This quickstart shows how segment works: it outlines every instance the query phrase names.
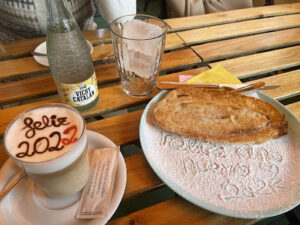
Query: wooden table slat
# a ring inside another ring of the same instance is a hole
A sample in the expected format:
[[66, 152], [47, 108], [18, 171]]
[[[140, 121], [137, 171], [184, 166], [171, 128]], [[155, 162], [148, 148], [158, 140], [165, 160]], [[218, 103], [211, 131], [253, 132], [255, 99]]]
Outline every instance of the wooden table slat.
[[171, 70], [173, 70], [181, 68], [198, 64], [202, 63], [202, 60], [190, 49], [181, 49], [183, 50], [179, 50], [166, 53], [163, 55], [162, 60], [161, 71], [163, 72]]
[[[111, 43], [103, 43], [94, 47], [92, 56], [94, 61], [98, 61], [102, 60], [111, 59], [114, 57], [113, 47]], [[170, 33], [172, 34], [167, 34], [166, 37], [165, 50], [171, 50], [178, 49], [184, 47], [184, 43], [182, 39], [175, 33]]]
[[209, 64], [211, 67], [215, 67], [215, 66], [220, 64], [227, 70], [236, 76], [240, 79], [268, 73], [279, 70], [284, 69], [295, 67], [300, 65], [300, 46], [291, 47], [277, 50], [265, 52], [247, 56], [217, 62]]
[[[89, 110], [82, 112], [85, 117], [98, 115], [110, 112], [119, 109], [125, 108], [139, 104], [145, 103], [150, 100], [153, 96], [159, 92], [158, 90], [155, 90], [153, 94], [144, 98], [133, 98], [125, 94], [122, 89], [122, 85], [117, 85], [115, 86], [99, 89], [100, 96], [99, 101], [96, 106], [95, 106]], [[268, 90], [266, 93], [271, 96], [277, 98], [284, 98], [284, 96], [292, 96], [298, 94], [300, 90], [299, 79], [299, 70], [279, 75], [271, 78], [265, 78], [264, 80], [266, 84], [273, 85], [281, 85], [281, 88], [277, 89]], [[2, 135], [7, 124], [10, 121], [16, 116], [25, 110], [36, 105], [42, 104], [50, 102], [56, 102], [60, 101], [56, 98], [54, 99], [46, 100], [29, 104], [18, 106], [0, 110], [0, 136]], [[188, 73], [196, 75], [206, 68], [199, 68], [201, 69], [196, 69], [194, 73], [190, 72]], [[247, 71], [247, 66], [243, 66], [244, 70]], [[236, 75], [238, 75], [231, 70], [227, 69]], [[164, 79], [161, 76], [160, 79]], [[226, 69], [226, 63], [225, 66]]]
[[108, 225], [131, 224], [136, 224], [140, 225], [145, 224], [149, 225], [166, 224], [196, 225], [233, 225], [245, 225], [253, 221], [253, 219], [251, 220], [241, 219], [229, 217], [214, 213], [198, 207], [191, 203], [179, 197], [174, 198], [141, 210], [122, 217], [109, 222]]
[[[141, 110], [134, 112], [93, 122], [87, 124], [87, 129], [100, 133], [105, 136], [112, 140], [115, 144], [120, 145], [127, 144], [134, 141], [138, 139], [139, 135], [139, 131], [138, 129], [141, 116], [143, 111]], [[125, 197], [128, 197], [146, 191], [162, 184], [162, 183], [159, 179], [150, 168], [146, 160], [142, 154], [136, 154], [126, 159], [126, 163], [128, 170], [128, 183], [126, 188]], [[287, 108], [290, 110], [300, 119], [300, 102], [288, 105]], [[3, 146], [0, 146], [0, 168], [7, 158], [7, 156], [4, 151]]]
[[183, 40], [175, 33], [170, 33], [172, 34], [167, 34], [166, 37], [165, 50], [172, 50], [184, 47], [185, 46]]
[[[117, 144], [123, 144], [138, 139], [138, 126], [142, 111], [139, 111], [127, 114], [90, 123], [88, 123], [87, 127], [89, 130], [93, 130], [102, 134], [106, 136], [112, 140]], [[157, 177], [149, 166], [146, 160], [142, 154], [139, 154], [126, 158], [127, 171], [128, 173], [127, 185], [124, 197], [126, 198], [146, 191], [162, 184], [158, 177]], [[4, 153], [3, 146], [0, 146], [0, 153], [1, 157], [0, 166], [7, 159], [7, 155]], [[298, 115], [300, 119], [300, 104], [291, 104], [290, 109], [294, 108], [297, 110], [293, 112]], [[129, 139], [122, 136], [130, 134], [131, 134]]]
[[53, 76], [46, 75], [48, 76], [42, 76], [30, 79], [21, 80], [13, 82], [5, 83], [0, 83], [0, 105], [3, 105], [12, 103], [16, 102], [17, 103], [36, 98], [50, 96], [48, 95], [53, 95], [57, 93], [54, 81], [52, 77]]
[[[139, 135], [139, 122], [143, 111], [139, 110], [128, 114], [93, 122], [87, 124], [87, 129], [100, 133], [105, 136], [111, 140], [117, 145], [123, 145], [133, 141], [137, 140]], [[126, 158], [127, 172], [127, 184], [126, 189], [124, 195], [125, 198], [132, 196], [145, 191], [163, 183], [160, 180], [153, 172], [142, 153], [129, 157]], [[0, 168], [6, 160], [8, 158], [3, 146], [0, 146]]]
[[[149, 167], [144, 157], [141, 153], [128, 158], [126, 158], [126, 162], [128, 174], [128, 184], [126, 188], [125, 197], [126, 198], [144, 191], [150, 188], [162, 183]], [[94, 122], [93, 121], [94, 125], [88, 125], [88, 129], [101, 133], [113, 140], [114, 134], [113, 130], [121, 130], [115, 135], [117, 136], [121, 134], [128, 133], [131, 131], [137, 130], [136, 127], [128, 130], [128, 126], [123, 127], [118, 124], [117, 120], [119, 120], [121, 125], [124, 125], [124, 122], [131, 126], [134, 119], [136, 121], [133, 123], [139, 124], [139, 119], [138, 119], [141, 115], [142, 111], [131, 113], [131, 115], [129, 121], [125, 118], [128, 114], [126, 115], [118, 116], [118, 118], [110, 118], [100, 121]], [[1, 161], [1, 165], [7, 157], [3, 151], [3, 146], [0, 147]], [[297, 111], [300, 119], [300, 104], [296, 104]], [[122, 144], [122, 140], [121, 142], [114, 140], [116, 144]], [[119, 219], [110, 224], [115, 224], [121, 220]], [[95, 126], [96, 123], [101, 123], [104, 125]], [[107, 121], [113, 122], [111, 127]], [[191, 204], [186, 201], [184, 201], [184, 204]], [[190, 210], [187, 211], [183, 213], [188, 213]], [[138, 134], [136, 134], [136, 138], [138, 138]], [[183, 204], [181, 202], [178, 207]], [[123, 217], [122, 221], [127, 217]], [[107, 130], [112, 130], [108, 133]], [[196, 213], [199, 213], [199, 208]], [[124, 117], [121, 120], [120, 117]], [[287, 108], [292, 108], [291, 106]], [[130, 217], [132, 215], [127, 215]], [[196, 221], [198, 221], [198, 217]]]
[[201, 67], [199, 68], [187, 70], [182, 71], [184, 72], [178, 72], [166, 75], [160, 76], [158, 77], [158, 81], [166, 81], [179, 82], [178, 77], [178, 75], [190, 75], [195, 76], [206, 70], [211, 69], [208, 67]]
[[[53, 79], [51, 75], [47, 75], [45, 76], [41, 76], [33, 78], [4, 83], [0, 83], [0, 105], [8, 104], [15, 102], [21, 102], [29, 99], [33, 99], [46, 96], [53, 95], [57, 93], [55, 84]], [[116, 65], [108, 64], [100, 65], [95, 66], [95, 70], [100, 88], [102, 84], [105, 84], [119, 81], [119, 77]]]
[[39, 64], [35, 61], [33, 57], [27, 57], [25, 58], [15, 59], [3, 61], [0, 61], [0, 69], [1, 67], [0, 74], [0, 80], [11, 79], [13, 79], [17, 77], [26, 76], [31, 76], [35, 74], [45, 73], [49, 73], [50, 72], [49, 67], [44, 66]]
[[[23, 56], [28, 55], [40, 44], [46, 40], [46, 39], [47, 38], [44, 37], [40, 38], [36, 38], [18, 41], [6, 43], [1, 43], [0, 46], [0, 60], [9, 59]], [[96, 30], [90, 31], [85, 31], [84, 34], [85, 38], [90, 41], [93, 45], [98, 45], [103, 43], [110, 42], [110, 31], [107, 29], [100, 29]]]
[[[267, 85], [274, 86], [279, 85], [279, 87], [274, 89], [267, 90], [263, 90], [263, 92], [269, 96], [278, 100], [281, 100], [289, 98], [300, 94], [300, 78], [299, 80], [300, 74], [300, 69], [289, 72], [285, 73], [283, 73], [270, 77], [260, 79], [260, 81], [264, 81]], [[252, 81], [255, 82], [257, 81]]]
[[[49, 73], [50, 71], [49, 67], [44, 66], [39, 64], [31, 57], [27, 57], [25, 58], [15, 59], [4, 61], [0, 61], [0, 68], [4, 68], [0, 70], [0, 80], [5, 80], [12, 79], [18, 77], [22, 77], [27, 76], [29, 77], [35, 74], [44, 73]], [[202, 62], [200, 58], [190, 49], [183, 49], [172, 52], [164, 53], [161, 70], [176, 68], [181, 67], [187, 65], [191, 65]], [[98, 61], [101, 60], [105, 60], [112, 59], [113, 55], [112, 44], [105, 44], [107, 45], [96, 46], [92, 54], [93, 59]], [[187, 57], [182, 58], [182, 55], [184, 55]]]
[[[26, 75], [32, 75], [34, 74], [50, 72], [50, 71], [49, 67], [45, 66], [42, 65], [36, 62], [33, 57], [25, 57], [27, 58], [22, 58], [9, 60], [5, 61], [0, 61], [0, 67], [5, 69], [0, 70], [0, 80], [3, 79], [10, 79]], [[92, 57], [94, 61], [96, 61], [112, 59], [114, 56], [112, 45], [113, 44], [105, 44], [103, 45], [95, 46], [93, 50]]]
[[[99, 101], [95, 106], [88, 110], [82, 112], [83, 116], [88, 117], [94, 116], [107, 113], [121, 109], [127, 108], [138, 105], [143, 104], [147, 102], [156, 95], [160, 91], [155, 90], [152, 94], [146, 97], [136, 98], [131, 97], [126, 94], [123, 90], [122, 85], [116, 85], [109, 87], [99, 89]], [[2, 135], [8, 123], [16, 116], [27, 109], [42, 104], [50, 103], [55, 102], [59, 102], [59, 98], [52, 98], [54, 99], [44, 100], [32, 103], [8, 108], [0, 110], [0, 136]]]
[[[113, 53], [109, 29], [98, 29], [100, 30], [89, 31], [84, 33], [86, 39], [90, 41], [94, 46], [94, 51], [97, 54], [93, 54], [93, 60], [96, 61], [113, 58]], [[19, 41], [8, 43], [0, 43], [0, 60], [11, 59], [29, 56], [34, 49], [46, 39], [44, 38], [39, 38], [37, 39], [31, 39]], [[165, 50], [171, 50], [180, 48], [184, 47], [184, 43], [180, 37], [175, 33], [171, 33], [166, 36]]]
[[200, 55], [204, 62], [207, 62], [215, 60], [225, 59], [231, 57], [236, 57], [241, 56], [247, 54], [269, 50], [288, 46], [298, 44], [300, 43], [300, 28], [296, 28], [279, 31], [271, 32], [236, 38], [214, 42], [207, 43], [191, 47], [199, 55]]
[[269, 6], [261, 7], [249, 8], [237, 10], [221, 12], [213, 13], [210, 14], [193, 16], [180, 18], [166, 19], [165, 22], [171, 27], [171, 31], [174, 31], [190, 29], [201, 27], [205, 27], [219, 24], [232, 23], [234, 22], [260, 18], [276, 16], [277, 15], [285, 15], [297, 13], [300, 13], [300, 3], [296, 4], [290, 4]]
[[[278, 15], [283, 15], [296, 13], [300, 13], [300, 4], [286, 4], [286, 5], [263, 7], [261, 7], [231, 11], [217, 13], [191, 17], [170, 19], [165, 20], [168, 24], [174, 30], [186, 29], [195, 27], [208, 26], [225, 23], [245, 20]], [[4, 43], [0, 44], [0, 60], [18, 57], [22, 56], [27, 55], [37, 46], [45, 40], [45, 36], [41, 38], [31, 39], [19, 41], [8, 43]], [[98, 45], [103, 43], [110, 42], [110, 31], [107, 29], [100, 29], [93, 31], [86, 31], [84, 34], [87, 40], [91, 41], [94, 45]], [[167, 49], [169, 48], [167, 44]]]
[[300, 101], [293, 103], [286, 106], [287, 109], [290, 110], [300, 121]]
[[24, 40], [12, 42], [4, 43], [0, 43], [0, 60], [10, 59], [13, 58], [20, 57], [26, 55], [27, 55], [31, 52], [41, 43], [47, 39], [44, 37], [41, 38], [37, 38]]
[[[235, 10], [183, 18], [166, 19], [171, 29], [167, 35], [166, 44], [161, 69], [161, 74], [176, 72], [176, 73], [160, 76], [159, 80], [177, 81], [179, 74], [190, 75], [196, 75], [219, 64], [239, 78], [250, 78], [248, 83], [263, 81], [268, 85], [280, 86], [276, 88], [262, 91], [266, 94], [285, 103], [287, 108], [300, 120], [300, 3]], [[100, 133], [123, 147], [121, 151], [132, 155], [125, 158], [127, 173], [127, 183], [123, 199], [123, 206], [126, 207], [133, 201], [138, 204], [141, 198], [156, 195], [155, 191], [165, 186], [149, 165], [143, 153], [130, 152], [129, 144], [136, 143], [139, 139], [139, 125], [143, 110], [116, 115], [103, 119], [95, 116], [139, 105], [139, 109], [161, 90], [156, 90], [149, 96], [142, 98], [133, 98], [125, 94], [119, 84], [119, 77], [116, 64], [111, 62], [114, 56], [109, 29], [84, 32], [86, 38], [92, 42], [94, 47], [93, 56], [99, 87], [100, 98], [96, 106], [82, 113], [87, 120], [87, 129]], [[0, 111], [0, 138], [3, 138], [3, 134], [9, 122], [16, 116], [25, 110], [34, 106], [50, 102], [56, 102], [60, 100], [55, 96], [56, 90], [48, 68], [37, 64], [29, 54], [38, 44], [46, 39], [39, 38], [12, 43], [0, 44], [0, 104], [7, 104]], [[228, 217], [204, 210], [171, 193], [169, 197], [150, 202], [142, 209], [113, 220], [107, 224], [205, 224], [219, 225], [236, 224], [246, 225], [253, 224], [257, 220], [247, 220]], [[0, 168], [7, 158], [3, 145], [0, 145]], [[190, 68], [201, 67], [196, 69]]]
[[[29, 99], [33, 99], [46, 96], [52, 95], [57, 93], [54, 81], [51, 75], [46, 75], [44, 76], [40, 76], [38, 77], [10, 82], [0, 83], [0, 105], [16, 102], [21, 102]], [[96, 73], [99, 86], [101, 88], [103, 84], [106, 84], [116, 82], [120, 80], [116, 64], [101, 64], [95, 66], [95, 73]]]
[[153, 171], [149, 164], [148, 163], [145, 157], [142, 153], [140, 153], [129, 157], [125, 158], [127, 170], [127, 183], [125, 191], [124, 198], [126, 198], [134, 196], [148, 191], [154, 188], [164, 185], [163, 183]]
[[273, 31], [291, 28], [299, 27], [300, 14], [294, 14], [296, 15], [291, 15], [276, 17], [266, 18], [255, 20], [245, 21], [236, 23], [219, 25], [209, 27], [201, 28], [179, 32], [177, 33], [184, 41], [187, 45], [191, 45], [201, 43], [220, 40], [237, 37], [268, 32]]
[[[45, 96], [50, 95], [56, 94], [56, 89], [55, 85], [51, 76], [43, 76], [39, 77], [0, 84], [0, 105], [32, 99]], [[174, 52], [166, 53], [163, 57], [162, 62], [161, 71], [164, 71], [200, 63], [199, 57], [190, 49], [183, 49]], [[110, 64], [103, 64], [95, 66], [95, 70], [100, 89], [102, 84], [105, 84], [120, 81], [116, 63]], [[188, 56], [182, 59], [182, 55]]]

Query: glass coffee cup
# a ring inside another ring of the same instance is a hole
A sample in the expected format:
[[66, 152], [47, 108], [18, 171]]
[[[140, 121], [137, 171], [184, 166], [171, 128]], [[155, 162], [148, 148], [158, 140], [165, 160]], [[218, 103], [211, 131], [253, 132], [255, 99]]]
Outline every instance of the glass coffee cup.
[[26, 173], [48, 197], [57, 198], [61, 198], [68, 197], [80, 191], [86, 185], [89, 175], [89, 164], [87, 144], [87, 134], [84, 119], [78, 111], [68, 105], [57, 103], [51, 103], [38, 106], [30, 109], [17, 116], [8, 126], [5, 132], [4, 139], [4, 143], [5, 149], [8, 154]]

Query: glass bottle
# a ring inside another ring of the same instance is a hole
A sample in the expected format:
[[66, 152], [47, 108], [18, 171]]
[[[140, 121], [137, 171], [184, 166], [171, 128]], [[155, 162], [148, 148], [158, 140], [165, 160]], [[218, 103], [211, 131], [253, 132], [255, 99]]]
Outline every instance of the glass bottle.
[[98, 100], [98, 90], [96, 77], [93, 63], [89, 48], [85, 39], [70, 10], [68, 9], [66, 0], [46, 0], [48, 13], [47, 30], [47, 54], [51, 72], [55, 82], [61, 101], [74, 107], [79, 110], [85, 110], [95, 105]]

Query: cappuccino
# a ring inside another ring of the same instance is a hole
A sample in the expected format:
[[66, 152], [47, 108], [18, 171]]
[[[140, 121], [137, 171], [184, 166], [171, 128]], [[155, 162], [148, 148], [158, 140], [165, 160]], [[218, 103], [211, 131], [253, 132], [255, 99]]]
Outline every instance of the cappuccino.
[[85, 130], [85, 124], [84, 120], [79, 112], [67, 105], [54, 103], [39, 106], [26, 111], [13, 120], [8, 127], [5, 133], [4, 140], [5, 148], [10, 157], [20, 166], [49, 197], [66, 197], [76, 193], [84, 187], [88, 179], [89, 173], [89, 169], [87, 147], [87, 136]]

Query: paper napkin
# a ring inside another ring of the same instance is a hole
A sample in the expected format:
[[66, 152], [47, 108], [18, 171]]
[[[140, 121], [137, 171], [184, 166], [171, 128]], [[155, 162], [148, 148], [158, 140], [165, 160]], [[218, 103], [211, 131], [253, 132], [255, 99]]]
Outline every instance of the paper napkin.
[[[185, 81], [187, 83], [210, 83], [229, 84], [241, 84], [242, 82], [232, 74], [223, 68], [223, 66], [219, 65], [217, 65], [217, 66], [213, 68], [203, 72]], [[179, 81], [182, 81], [186, 78], [182, 77], [179, 77]]]

